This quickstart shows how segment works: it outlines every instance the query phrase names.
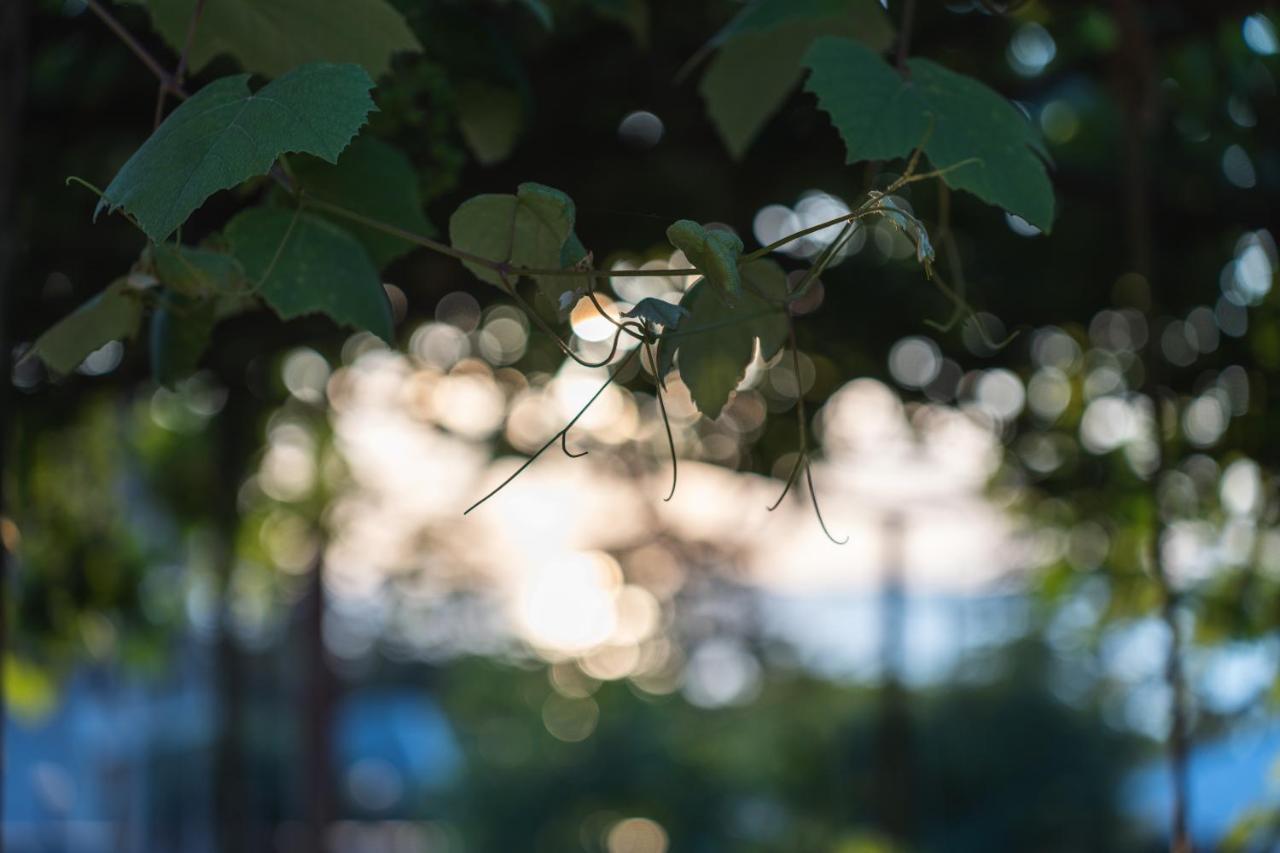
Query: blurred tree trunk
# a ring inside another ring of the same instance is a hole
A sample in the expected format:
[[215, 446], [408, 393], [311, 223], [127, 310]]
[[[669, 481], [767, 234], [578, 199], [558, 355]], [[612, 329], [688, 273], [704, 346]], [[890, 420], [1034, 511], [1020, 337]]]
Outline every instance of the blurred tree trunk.
[[[24, 0], [5, 0], [0, 6], [0, 519], [6, 517], [6, 466], [12, 411], [12, 344], [9, 333], [13, 283], [10, 278], [17, 247], [17, 204], [15, 188], [23, 97], [25, 91], [27, 4]], [[4, 780], [8, 777], [4, 739], [7, 711], [4, 689], [4, 665], [8, 651], [9, 569], [7, 546], [0, 537], [0, 853], [4, 850]]]
[[875, 744], [877, 817], [881, 830], [896, 841], [904, 842], [909, 838], [912, 806], [910, 723], [907, 693], [901, 681], [905, 635], [905, 587], [904, 520], [900, 513], [892, 512], [885, 517], [881, 527], [884, 546], [881, 585], [881, 658], [882, 687], [879, 693], [878, 724]]
[[324, 544], [322, 536], [307, 582], [307, 590], [302, 602], [304, 643], [306, 659], [306, 680], [300, 717], [304, 724], [302, 769], [307, 845], [304, 850], [320, 852], [327, 849], [326, 834], [336, 815], [332, 745], [334, 712], [337, 695], [337, 682], [329, 664], [324, 639], [325, 600], [324, 579]]
[[1161, 547], [1165, 527], [1156, 492], [1170, 464], [1177, 430], [1177, 399], [1165, 382], [1165, 367], [1159, 349], [1164, 330], [1159, 320], [1162, 307], [1156, 297], [1159, 288], [1153, 286], [1153, 230], [1148, 153], [1159, 119], [1159, 98], [1154, 57], [1143, 19], [1143, 9], [1133, 0], [1114, 0], [1121, 39], [1115, 62], [1115, 90], [1124, 124], [1124, 203], [1130, 271], [1139, 274], [1147, 283], [1151, 329], [1143, 360], [1144, 392], [1155, 408], [1153, 416], [1160, 461], [1151, 476], [1152, 525], [1148, 550], [1151, 572], [1161, 592], [1161, 616], [1169, 636], [1169, 650], [1165, 664], [1165, 682], [1170, 692], [1171, 716], [1166, 748], [1171, 773], [1172, 803], [1169, 830], [1170, 851], [1188, 853], [1194, 848], [1188, 830], [1188, 764], [1190, 741], [1187, 718], [1187, 692], [1182, 663], [1182, 643], [1178, 593], [1167, 573]]
[[246, 463], [254, 446], [252, 430], [252, 401], [242, 379], [233, 375], [221, 378], [228, 395], [226, 405], [217, 418], [219, 463], [216, 475], [217, 504], [214, 515], [216, 590], [216, 622], [214, 644], [216, 704], [213, 781], [213, 803], [217, 849], [223, 853], [240, 853], [246, 849], [246, 777], [242, 753], [244, 741], [245, 672], [243, 658], [237, 645], [231, 623], [231, 586], [236, 563], [236, 541], [239, 525], [238, 493]]

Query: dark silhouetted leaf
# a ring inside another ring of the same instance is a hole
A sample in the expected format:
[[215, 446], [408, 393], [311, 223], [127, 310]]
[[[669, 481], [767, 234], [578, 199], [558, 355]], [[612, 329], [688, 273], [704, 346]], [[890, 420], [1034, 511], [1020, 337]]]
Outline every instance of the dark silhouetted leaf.
[[[245, 69], [275, 77], [295, 67], [316, 61], [347, 62], [362, 65], [374, 78], [390, 70], [390, 57], [399, 51], [421, 52], [421, 46], [399, 12], [384, 0], [212, 0], [205, 4], [189, 54], [190, 66], [198, 71], [216, 55], [226, 53], [235, 57]], [[195, 0], [132, 0], [148, 7], [155, 27], [175, 51], [183, 49]]]
[[681, 319], [689, 316], [689, 311], [684, 307], [653, 297], [642, 298], [632, 309], [623, 314], [624, 317], [641, 319], [651, 324], [655, 324], [668, 329], [676, 327], [680, 323]]
[[689, 316], [675, 333], [665, 335], [658, 354], [660, 376], [664, 375], [673, 355], [678, 361], [680, 375], [687, 386], [699, 411], [709, 418], [716, 418], [741, 382], [759, 344], [762, 358], [772, 358], [785, 343], [788, 332], [787, 318], [779, 302], [787, 296], [786, 274], [772, 260], [759, 260], [743, 266], [742, 275], [748, 286], [741, 297], [731, 305], [719, 290], [703, 279], [692, 287], [680, 304], [689, 311]]

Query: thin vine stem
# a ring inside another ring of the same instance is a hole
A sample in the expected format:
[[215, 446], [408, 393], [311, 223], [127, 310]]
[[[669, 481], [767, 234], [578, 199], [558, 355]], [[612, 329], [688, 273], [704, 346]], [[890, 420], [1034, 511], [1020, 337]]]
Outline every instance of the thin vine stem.
[[[629, 352], [619, 364], [616, 370], [610, 373], [608, 378], [569, 422], [536, 451], [514, 472], [506, 478], [496, 487], [466, 509], [463, 514], [465, 516], [486, 502], [501, 491], [527, 469], [548, 449], [558, 442], [563, 441], [569, 430], [581, 419], [594, 403], [614, 382], [640, 350], [638, 348]], [[566, 445], [565, 452], [569, 453]]]
[[520, 295], [517, 289], [505, 274], [500, 273], [503, 289], [525, 312], [543, 333], [551, 337], [565, 356], [582, 366], [590, 368], [597, 368], [609, 364], [616, 355], [622, 333], [629, 331], [628, 327], [637, 324], [622, 324], [614, 334], [610, 350], [602, 360], [595, 362], [584, 359], [546, 322], [531, 304]]
[[[701, 271], [696, 268], [618, 270], [578, 269], [571, 268], [557, 269], [525, 267], [480, 256], [434, 239], [373, 218], [298, 190], [297, 194], [307, 206], [327, 212], [457, 260], [476, 265], [500, 274], [521, 277], [556, 276], [565, 277], [580, 277], [590, 280], [630, 277], [667, 277], [702, 276]], [[856, 210], [790, 234], [766, 246], [741, 256], [738, 261], [739, 266], [757, 260], [786, 245], [818, 231], [853, 221], [889, 209], [875, 204], [876, 199], [870, 199]]]

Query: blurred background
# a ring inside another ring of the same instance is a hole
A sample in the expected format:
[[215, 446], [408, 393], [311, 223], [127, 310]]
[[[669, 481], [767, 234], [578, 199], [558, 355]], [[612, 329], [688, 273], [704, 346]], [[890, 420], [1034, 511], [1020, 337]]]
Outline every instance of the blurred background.
[[[261, 311], [224, 323], [197, 374], [170, 391], [151, 381], [144, 345], [111, 342], [60, 381], [29, 360], [7, 371], [2, 405], [5, 579], [3, 838], [8, 851], [820, 851], [1167, 850], [1180, 808], [1197, 849], [1279, 850], [1280, 466], [1280, 302], [1273, 211], [1280, 181], [1280, 12], [1262, 3], [1032, 3], [921, 2], [910, 47], [1012, 97], [1042, 131], [1052, 157], [1058, 216], [1051, 236], [960, 193], [951, 197], [951, 227], [977, 315], [940, 332], [952, 306], [919, 272], [910, 240], [885, 223], [864, 225], [797, 314], [798, 360], [757, 361], [718, 420], [700, 417], [676, 375], [665, 395], [680, 460], [676, 497], [652, 383], [636, 361], [568, 434], [576, 460], [552, 451], [476, 512], [461, 515], [579, 410], [605, 375], [569, 362], [518, 308], [449, 259], [414, 251], [384, 273], [397, 315], [397, 347], [312, 319], [283, 324]], [[437, 230], [464, 198], [536, 179], [575, 197], [582, 241], [614, 270], [681, 268], [662, 231], [676, 217], [725, 223], [752, 248], [841, 213], [904, 167], [845, 167], [842, 144], [811, 96], [796, 91], [739, 161], [729, 156], [684, 65], [739, 8], [733, 1], [578, 0], [540, 4], [396, 0], [425, 48], [381, 80], [372, 131], [409, 155]], [[13, 354], [131, 265], [145, 240], [119, 216], [92, 223], [93, 196], [63, 183], [72, 174], [103, 185], [150, 131], [156, 86], [149, 73], [79, 1], [7, 2], [0, 16], [0, 56], [18, 118], [0, 127], [10, 206], [6, 333]], [[799, 388], [813, 417], [815, 493], [839, 547], [824, 537], [802, 483], [770, 514], [799, 446], [793, 400]], [[680, 294], [688, 278], [614, 277], [612, 303]], [[215, 231], [247, 197], [223, 192], [192, 218], [190, 239]], [[584, 309], [570, 319], [576, 348], [599, 358], [610, 328]], [[168, 65], [175, 58], [135, 4], [110, 10]], [[936, 184], [914, 184], [899, 195], [933, 229], [939, 218]], [[831, 228], [775, 254], [797, 270], [836, 236]], [[198, 72], [192, 87], [236, 68], [225, 58]]]

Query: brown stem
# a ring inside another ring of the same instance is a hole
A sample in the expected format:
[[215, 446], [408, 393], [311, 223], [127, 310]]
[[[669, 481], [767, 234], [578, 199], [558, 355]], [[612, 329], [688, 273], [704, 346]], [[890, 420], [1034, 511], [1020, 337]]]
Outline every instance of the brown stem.
[[[189, 20], [187, 32], [173, 77], [173, 84], [181, 88], [187, 66], [189, 54], [193, 44], [195, 35], [205, 4], [205, 0], [197, 0]], [[158, 87], [153, 127], [158, 128], [163, 118], [164, 108], [168, 87], [162, 82]]]
[[164, 88], [181, 99], [186, 99], [187, 95], [174, 79], [125, 27], [118, 22], [97, 0], [86, 0], [87, 6], [143, 63], [153, 74]]

